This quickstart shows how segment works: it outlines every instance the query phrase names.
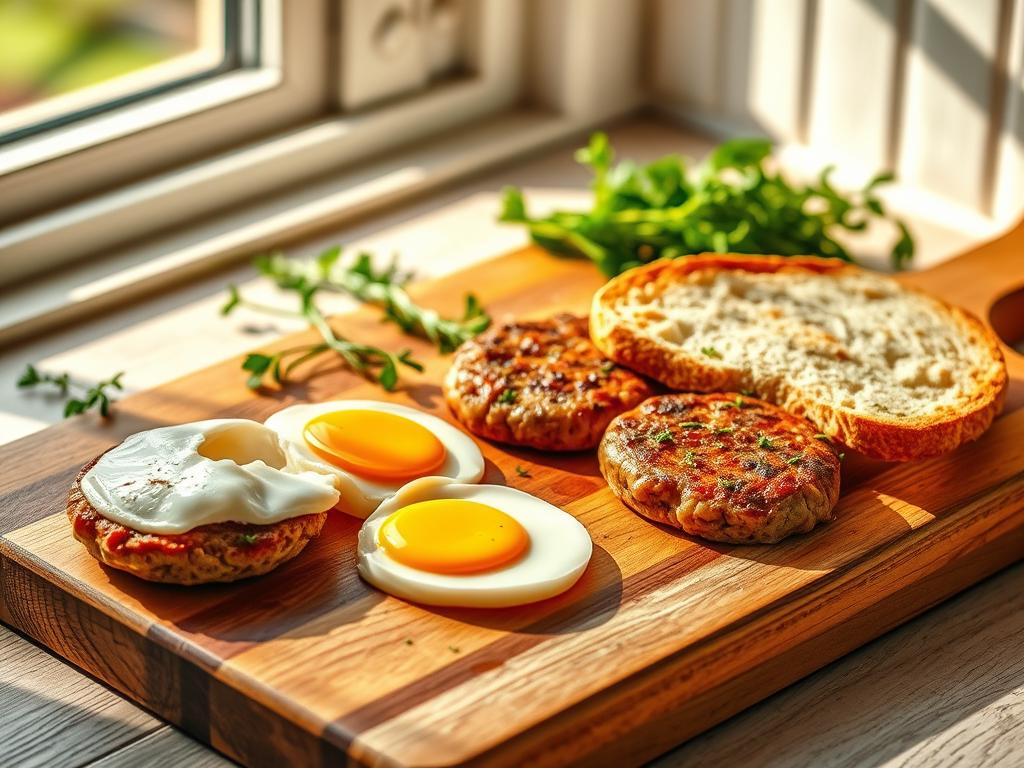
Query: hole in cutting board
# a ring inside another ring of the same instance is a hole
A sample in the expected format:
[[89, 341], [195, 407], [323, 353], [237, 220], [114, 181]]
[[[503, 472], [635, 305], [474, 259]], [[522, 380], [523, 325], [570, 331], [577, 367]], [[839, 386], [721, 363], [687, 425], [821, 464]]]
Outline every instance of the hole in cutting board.
[[1024, 354], [1024, 285], [999, 298], [992, 306], [989, 312], [989, 320], [992, 327], [1005, 344], [1018, 353]]

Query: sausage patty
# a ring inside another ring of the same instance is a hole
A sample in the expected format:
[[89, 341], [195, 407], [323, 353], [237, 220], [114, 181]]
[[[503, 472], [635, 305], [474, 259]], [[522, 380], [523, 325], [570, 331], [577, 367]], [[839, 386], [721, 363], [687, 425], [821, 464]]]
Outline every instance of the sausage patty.
[[495, 327], [459, 347], [444, 383], [444, 397], [455, 416], [472, 432], [495, 441], [554, 451], [569, 451], [594, 448], [612, 418], [643, 401], [652, 391], [644, 379], [611, 363], [591, 344], [587, 318], [561, 313], [546, 320], [511, 322]]
[[81, 489], [81, 480], [95, 463], [95, 459], [81, 470], [68, 494], [67, 511], [75, 538], [82, 542], [93, 557], [105, 564], [150, 581], [188, 585], [215, 582], [229, 582], [266, 573], [300, 553], [309, 541], [319, 534], [327, 518], [327, 512], [301, 516], [266, 525], [258, 525], [228, 522], [201, 526], [182, 534], [157, 534], [141, 532], [106, 518], [89, 503]]
[[635, 511], [652, 520], [680, 528], [687, 533], [715, 541], [734, 543], [775, 543], [793, 533], [810, 531], [818, 522], [829, 520], [839, 494], [840, 474], [839, 458], [827, 438], [806, 422], [766, 402], [734, 394], [672, 394], [649, 399], [639, 407], [616, 418], [606, 431], [599, 450], [600, 469], [616, 496]]

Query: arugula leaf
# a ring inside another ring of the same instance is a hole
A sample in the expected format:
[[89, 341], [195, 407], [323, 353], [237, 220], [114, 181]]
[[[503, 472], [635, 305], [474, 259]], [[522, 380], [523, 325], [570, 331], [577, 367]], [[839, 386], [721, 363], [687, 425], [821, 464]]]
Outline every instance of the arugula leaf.
[[[609, 277], [629, 268], [661, 258], [673, 258], [706, 251], [790, 255], [812, 254], [852, 261], [852, 257], [837, 239], [838, 233], [864, 230], [872, 218], [890, 218], [874, 191], [894, 178], [890, 172], [877, 173], [862, 189], [843, 193], [830, 183], [831, 167], [823, 170], [816, 181], [806, 184], [794, 183], [770, 166], [771, 143], [763, 139], [734, 139], [718, 146], [703, 165], [691, 171], [683, 158], [670, 155], [643, 166], [626, 160], [613, 166], [614, 152], [605, 133], [594, 133], [586, 147], [576, 152], [575, 159], [591, 168], [593, 175], [594, 205], [588, 211], [557, 211], [543, 218], [531, 218], [521, 191], [513, 186], [503, 190], [500, 221], [525, 225], [536, 243], [558, 255], [590, 258]], [[891, 252], [893, 267], [904, 268], [913, 257], [914, 241], [905, 223], [893, 218], [900, 235]]]

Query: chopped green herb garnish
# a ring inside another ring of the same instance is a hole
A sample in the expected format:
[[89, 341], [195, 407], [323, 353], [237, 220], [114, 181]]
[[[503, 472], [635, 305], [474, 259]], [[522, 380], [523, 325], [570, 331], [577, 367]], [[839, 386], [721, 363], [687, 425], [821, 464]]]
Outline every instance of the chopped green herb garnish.
[[833, 442], [830, 436], [826, 434], [822, 433], [818, 433], [814, 435], [815, 439], [829, 443]]
[[841, 451], [838, 455], [839, 460], [842, 461], [846, 458], [845, 457], [846, 454], [842, 452]]
[[764, 434], [760, 434], [758, 438], [757, 443], [758, 447], [769, 450], [773, 450], [774, 446], [773, 441]]
[[686, 452], [684, 458], [684, 462], [687, 466], [694, 467], [696, 466], [696, 460], [694, 451], [690, 450]]
[[615, 362], [609, 361], [603, 364], [600, 369], [602, 374], [607, 375], [611, 373], [617, 367]]
[[713, 347], [701, 347], [701, 353], [710, 358], [721, 359], [721, 354]]
[[511, 404], [516, 402], [518, 395], [516, 390], [509, 388], [502, 391], [496, 401], [501, 404]]
[[736, 492], [742, 485], [742, 481], [737, 479], [718, 478], [718, 485], [728, 492]]
[[255, 544], [258, 539], [258, 534], [252, 533], [244, 533], [239, 535], [238, 539], [240, 545], [244, 545], [249, 546]]
[[756, 397], [757, 395], [755, 391], [748, 389], [741, 389], [740, 392], [743, 395], [749, 397]]
[[723, 427], [715, 429], [715, 434], [731, 434], [735, 432], [735, 428], [731, 427]]
[[790, 465], [796, 465], [800, 463], [803, 459], [803, 454], [801, 453], [793, 456], [787, 459], [786, 463]]
[[742, 396], [738, 394], [734, 401], [720, 404], [719, 408], [725, 409], [726, 408], [738, 408], [742, 409], [746, 404]]
[[517, 464], [515, 467], [515, 471], [519, 477], [523, 477], [528, 478], [532, 476], [528, 470]]
[[703, 429], [706, 425], [701, 422], [695, 421], [688, 421], [680, 424], [680, 427], [687, 429]]
[[671, 431], [667, 429], [650, 436], [652, 440], [660, 444], [673, 441], [673, 435]]

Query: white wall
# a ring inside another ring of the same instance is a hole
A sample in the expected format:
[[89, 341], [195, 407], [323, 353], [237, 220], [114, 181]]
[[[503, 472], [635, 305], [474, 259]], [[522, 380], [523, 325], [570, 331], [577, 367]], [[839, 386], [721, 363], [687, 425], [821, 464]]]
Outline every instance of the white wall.
[[758, 133], [772, 136], [781, 144], [807, 148], [818, 159], [836, 162], [854, 179], [885, 167], [895, 170], [904, 185], [921, 190], [973, 214], [1009, 221], [1024, 212], [1024, 0], [648, 0], [649, 42], [647, 80], [655, 103], [724, 135]]

